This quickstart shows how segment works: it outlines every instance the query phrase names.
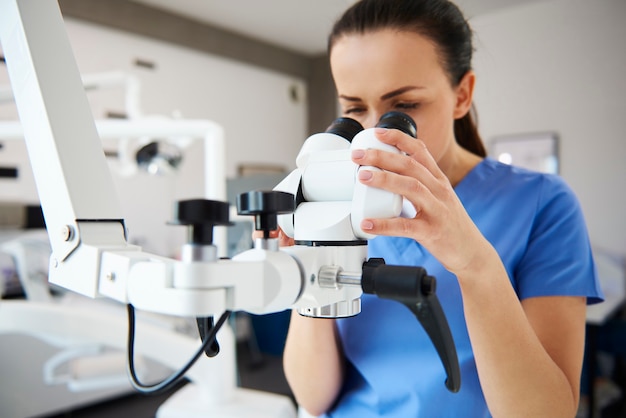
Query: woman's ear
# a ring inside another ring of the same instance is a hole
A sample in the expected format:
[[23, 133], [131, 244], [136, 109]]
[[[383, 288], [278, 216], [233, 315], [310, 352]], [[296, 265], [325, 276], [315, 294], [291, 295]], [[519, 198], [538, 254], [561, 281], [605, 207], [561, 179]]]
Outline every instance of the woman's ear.
[[464, 75], [456, 88], [456, 103], [454, 111], [454, 118], [459, 119], [466, 115], [469, 111], [472, 105], [474, 89], [476, 77], [474, 72], [470, 70]]

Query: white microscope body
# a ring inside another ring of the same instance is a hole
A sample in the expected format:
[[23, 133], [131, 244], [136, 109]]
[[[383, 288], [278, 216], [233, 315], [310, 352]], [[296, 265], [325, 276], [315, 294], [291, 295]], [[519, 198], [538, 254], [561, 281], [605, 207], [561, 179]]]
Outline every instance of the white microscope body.
[[[280, 215], [279, 220], [280, 227], [287, 235], [295, 240], [296, 246], [282, 249], [299, 259], [305, 270], [304, 293], [293, 305], [303, 315], [319, 317], [342, 317], [355, 315], [360, 312], [361, 280], [361, 269], [367, 257], [367, 240], [374, 237], [361, 229], [360, 224], [364, 218], [391, 218], [399, 216], [402, 210], [402, 196], [380, 189], [365, 186], [357, 180], [358, 170], [381, 170], [375, 167], [359, 167], [351, 161], [350, 155], [353, 149], [375, 148], [399, 154], [398, 149], [382, 143], [376, 139], [373, 128], [364, 130], [358, 122], [348, 118], [339, 118], [330, 125], [326, 132], [313, 135], [306, 140], [296, 159], [297, 168], [274, 189], [293, 194], [296, 198], [294, 214]], [[390, 112], [382, 117], [377, 126], [385, 126], [401, 130], [413, 136], [417, 135], [415, 125], [406, 115], [396, 112]]]

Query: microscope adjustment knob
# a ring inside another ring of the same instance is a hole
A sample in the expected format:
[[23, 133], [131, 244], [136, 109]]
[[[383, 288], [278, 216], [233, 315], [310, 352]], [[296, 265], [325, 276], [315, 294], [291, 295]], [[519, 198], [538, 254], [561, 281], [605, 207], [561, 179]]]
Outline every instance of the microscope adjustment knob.
[[237, 210], [239, 215], [251, 215], [255, 217], [255, 230], [264, 231], [268, 237], [270, 231], [276, 230], [278, 227], [277, 215], [290, 213], [295, 210], [295, 199], [293, 194], [279, 191], [251, 191], [249, 192], [240, 194], [237, 198]]
[[175, 222], [179, 224], [188, 225], [204, 224], [221, 225], [229, 225], [229, 204], [226, 202], [202, 199], [192, 199], [190, 200], [177, 201], [175, 209]]
[[229, 220], [229, 211], [230, 205], [226, 202], [203, 199], [192, 199], [179, 201], [175, 204], [175, 219], [170, 223], [181, 225], [190, 225], [190, 242], [196, 244], [201, 244], [208, 245], [212, 244], [214, 226], [227, 226], [232, 224]]

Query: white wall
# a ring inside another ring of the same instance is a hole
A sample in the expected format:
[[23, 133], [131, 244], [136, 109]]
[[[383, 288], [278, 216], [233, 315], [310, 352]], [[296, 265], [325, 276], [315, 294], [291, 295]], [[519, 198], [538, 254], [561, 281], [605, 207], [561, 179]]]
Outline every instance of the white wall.
[[[236, 177], [238, 164], [277, 164], [290, 171], [295, 167], [295, 158], [305, 137], [307, 112], [305, 82], [294, 77], [210, 55], [200, 52], [72, 19], [66, 19], [66, 26], [78, 67], [82, 74], [89, 74], [121, 71], [138, 77], [141, 82], [140, 104], [143, 115], [169, 117], [176, 114], [186, 119], [206, 119], [216, 122], [224, 128], [226, 139], [226, 173], [228, 177]], [[141, 174], [133, 177], [125, 177], [113, 171], [132, 240], [144, 245], [147, 250], [169, 255], [178, 248], [184, 234], [170, 231], [165, 222], [171, 220], [173, 200], [184, 198], [203, 197], [204, 190], [202, 144], [198, 142], [188, 151], [182, 173], [170, 178], [156, 178]], [[0, 152], [0, 162], [13, 160], [24, 169], [24, 184], [15, 185], [0, 178], [0, 200], [36, 202], [37, 198], [24, 148], [21, 144], [7, 144]], [[87, 92], [95, 119], [105, 118], [108, 112], [125, 112], [124, 89], [120, 88]], [[17, 113], [13, 104], [0, 104], [0, 121], [17, 119]], [[0, 64], [0, 86], [9, 84], [6, 68]], [[154, 63], [154, 69], [135, 66], [136, 59]], [[300, 100], [294, 101], [290, 95], [294, 87], [300, 92]]]
[[[304, 80], [169, 44], [68, 18], [66, 25], [80, 72], [86, 74], [121, 70], [140, 77], [142, 84], [141, 104], [145, 115], [170, 115], [175, 112], [180, 112], [184, 118], [213, 120], [224, 127], [228, 138], [227, 161], [227, 172], [229, 176], [235, 176], [237, 165], [241, 163], [270, 162], [284, 165], [289, 169], [293, 168], [295, 156], [305, 138], [306, 130], [306, 89]], [[91, 93], [94, 117], [104, 117], [106, 111], [124, 111], [122, 90], [115, 92]], [[136, 58], [156, 64], [154, 71], [133, 65]], [[16, 114], [5, 106], [0, 105], [0, 119], [15, 118]], [[294, 86], [303, 94], [301, 100], [295, 103], [290, 96], [290, 89]], [[0, 85], [7, 82], [6, 71], [0, 68]]]
[[476, 34], [475, 68], [478, 78], [476, 97], [480, 130], [486, 142], [498, 135], [544, 131], [556, 131], [560, 137], [561, 174], [579, 196], [586, 218], [592, 241], [595, 245], [626, 254], [626, 138], [623, 121], [626, 117], [626, 2], [622, 0], [554, 0], [530, 4], [473, 18], [470, 22]]

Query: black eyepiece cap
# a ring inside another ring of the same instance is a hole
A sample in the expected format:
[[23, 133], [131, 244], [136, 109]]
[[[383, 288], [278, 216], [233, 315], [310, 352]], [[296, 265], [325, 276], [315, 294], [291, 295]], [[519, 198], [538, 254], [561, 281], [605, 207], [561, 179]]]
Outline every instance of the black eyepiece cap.
[[397, 129], [417, 139], [417, 128], [416, 124], [412, 118], [408, 115], [404, 113], [396, 111], [391, 111], [382, 115], [376, 127], [391, 129]]
[[353, 119], [345, 117], [341, 117], [334, 120], [328, 127], [325, 132], [335, 134], [340, 136], [351, 142], [356, 134], [364, 129], [362, 125], [357, 121]]

